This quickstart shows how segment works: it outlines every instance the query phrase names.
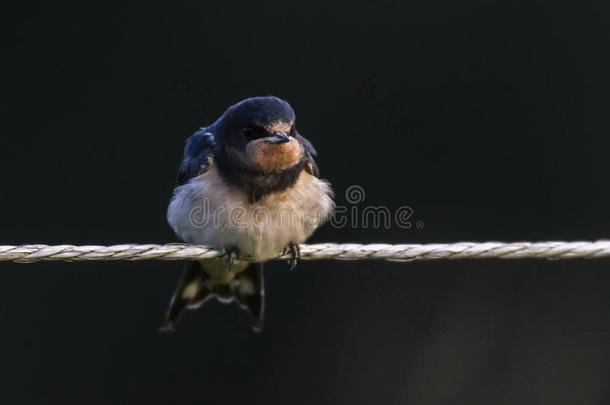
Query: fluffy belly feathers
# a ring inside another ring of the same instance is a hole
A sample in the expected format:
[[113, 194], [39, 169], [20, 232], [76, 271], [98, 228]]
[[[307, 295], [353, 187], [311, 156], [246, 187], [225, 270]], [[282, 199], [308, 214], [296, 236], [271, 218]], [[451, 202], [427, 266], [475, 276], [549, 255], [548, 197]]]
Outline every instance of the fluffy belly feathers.
[[328, 219], [333, 210], [332, 192], [328, 183], [311, 175], [306, 172], [302, 172], [296, 184], [286, 190], [265, 196], [255, 203], [249, 203], [246, 195], [240, 190], [226, 184], [213, 165], [210, 170], [186, 184], [177, 188], [168, 209], [168, 221], [178, 236], [187, 243], [206, 245], [222, 250], [228, 248], [237, 247], [242, 257], [247, 257], [254, 261], [263, 261], [278, 256], [290, 242], [303, 243], [321, 223]]

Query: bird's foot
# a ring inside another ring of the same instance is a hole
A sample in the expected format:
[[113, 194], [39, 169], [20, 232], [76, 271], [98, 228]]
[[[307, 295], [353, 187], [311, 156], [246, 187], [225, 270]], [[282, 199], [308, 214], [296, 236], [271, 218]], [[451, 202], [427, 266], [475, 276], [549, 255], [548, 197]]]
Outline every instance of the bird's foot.
[[299, 245], [292, 242], [290, 242], [288, 246], [284, 248], [284, 252], [283, 250], [282, 256], [287, 254], [290, 253], [290, 258], [288, 262], [289, 264], [289, 269], [293, 271], [296, 267], [300, 258], [300, 249]]
[[239, 259], [239, 249], [236, 247], [233, 247], [225, 249], [225, 256], [224, 256], [228, 266], [228, 270], [231, 270]]

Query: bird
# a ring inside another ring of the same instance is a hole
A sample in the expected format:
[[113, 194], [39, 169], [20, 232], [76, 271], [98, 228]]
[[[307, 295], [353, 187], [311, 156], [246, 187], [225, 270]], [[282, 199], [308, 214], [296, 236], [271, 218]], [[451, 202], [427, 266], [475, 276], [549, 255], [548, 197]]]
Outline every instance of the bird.
[[174, 191], [167, 212], [168, 223], [183, 242], [211, 247], [224, 253], [223, 257], [187, 262], [179, 280], [160, 330], [164, 332], [173, 332], [182, 314], [187, 310], [196, 309], [211, 299], [227, 304], [236, 303], [249, 314], [253, 332], [262, 332], [264, 323], [265, 293], [263, 264], [276, 257], [289, 254], [288, 268], [294, 270], [300, 257], [299, 245], [307, 240], [317, 228], [329, 219], [334, 209], [333, 192], [329, 182], [321, 178], [315, 160], [317, 153], [312, 143], [297, 131], [294, 110], [288, 102], [275, 96], [250, 97], [231, 106], [213, 123], [194, 132], [186, 141]]

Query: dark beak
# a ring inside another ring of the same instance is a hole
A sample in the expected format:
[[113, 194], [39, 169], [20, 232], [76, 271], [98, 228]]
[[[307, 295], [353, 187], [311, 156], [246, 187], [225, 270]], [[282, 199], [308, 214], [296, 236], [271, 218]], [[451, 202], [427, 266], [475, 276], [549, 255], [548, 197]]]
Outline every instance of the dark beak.
[[277, 143], [285, 143], [290, 142], [290, 137], [285, 133], [276, 133], [278, 134], [274, 134], [272, 138], [272, 142]]

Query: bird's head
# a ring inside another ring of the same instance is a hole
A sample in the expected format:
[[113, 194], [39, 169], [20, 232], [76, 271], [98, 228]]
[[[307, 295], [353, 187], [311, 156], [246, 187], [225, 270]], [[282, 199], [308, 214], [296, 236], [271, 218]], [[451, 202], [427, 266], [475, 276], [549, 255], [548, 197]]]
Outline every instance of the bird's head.
[[231, 164], [251, 172], [268, 173], [278, 173], [292, 168], [302, 160], [304, 153], [304, 148], [297, 138], [297, 132], [295, 126], [295, 115], [294, 111], [288, 102], [273, 96], [247, 98], [229, 108], [215, 124], [215, 136], [221, 153]]

